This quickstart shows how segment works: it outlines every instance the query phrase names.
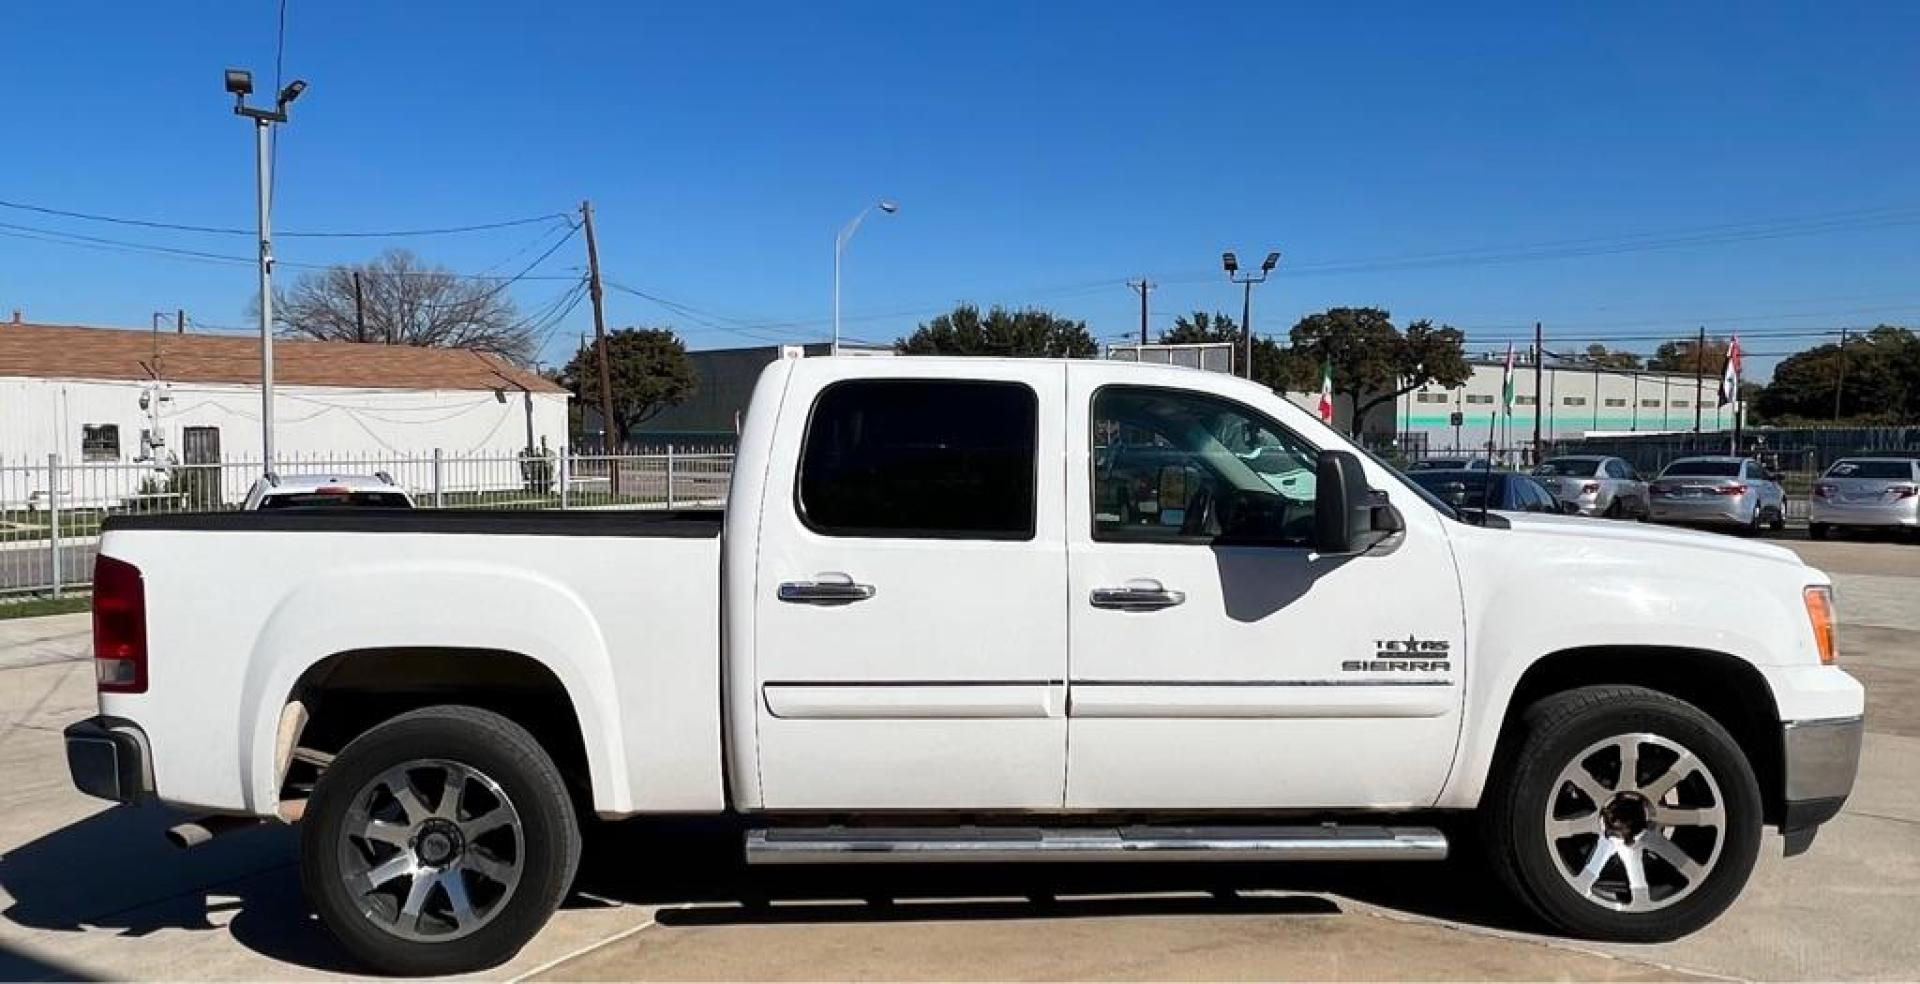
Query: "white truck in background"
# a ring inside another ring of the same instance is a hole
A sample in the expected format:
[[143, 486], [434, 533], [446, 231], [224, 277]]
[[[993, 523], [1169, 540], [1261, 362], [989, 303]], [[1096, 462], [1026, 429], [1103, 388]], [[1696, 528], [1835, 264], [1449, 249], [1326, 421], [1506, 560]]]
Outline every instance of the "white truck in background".
[[322, 920], [351, 954], [382, 972], [445, 973], [497, 965], [535, 934], [567, 892], [579, 855], [581, 818], [661, 813], [743, 814], [747, 860], [770, 864], [1055, 860], [1419, 860], [1445, 857], [1449, 837], [1474, 828], [1506, 884], [1558, 931], [1619, 941], [1669, 939], [1706, 925], [1735, 899], [1771, 825], [1797, 854], [1850, 793], [1862, 736], [1863, 688], [1835, 664], [1830, 580], [1782, 548], [1715, 535], [1553, 516], [1457, 513], [1262, 386], [1213, 373], [1111, 362], [824, 358], [775, 362], [754, 390], [725, 513], [286, 511], [109, 519], [94, 582], [99, 714], [68, 729], [70, 772], [82, 791], [121, 802], [158, 800], [209, 815], [175, 830], [185, 842], [261, 818], [300, 822], [302, 881]]

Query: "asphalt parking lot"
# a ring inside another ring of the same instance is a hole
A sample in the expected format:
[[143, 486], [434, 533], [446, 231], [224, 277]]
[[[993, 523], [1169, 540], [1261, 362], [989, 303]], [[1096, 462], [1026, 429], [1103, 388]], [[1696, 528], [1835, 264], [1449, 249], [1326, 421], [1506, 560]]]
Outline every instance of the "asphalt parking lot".
[[[744, 870], [733, 831], [711, 825], [659, 822], [608, 824], [593, 830], [578, 892], [544, 933], [511, 964], [486, 976], [562, 980], [661, 979], [1240, 979], [1912, 979], [1920, 965], [1920, 695], [1920, 545], [1873, 542], [1789, 543], [1838, 582], [1844, 664], [1869, 686], [1869, 732], [1860, 781], [1843, 815], [1823, 830], [1810, 855], [1784, 861], [1772, 834], [1748, 892], [1719, 923], [1686, 940], [1655, 946], [1594, 945], [1549, 937], [1506, 901], [1468, 849], [1444, 864], [1356, 866], [1062, 866]], [[185, 853], [166, 846], [160, 832], [176, 820], [163, 809], [110, 809], [71, 790], [65, 771], [59, 729], [93, 710], [85, 615], [0, 623], [0, 888], [0, 979], [312, 978], [350, 975], [300, 898], [291, 829], [263, 826]]]

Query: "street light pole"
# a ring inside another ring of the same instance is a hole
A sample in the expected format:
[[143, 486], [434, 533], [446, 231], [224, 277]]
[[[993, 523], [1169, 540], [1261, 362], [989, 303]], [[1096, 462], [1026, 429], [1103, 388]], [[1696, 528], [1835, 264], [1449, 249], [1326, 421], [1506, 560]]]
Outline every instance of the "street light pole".
[[1242, 329], [1244, 352], [1243, 378], [1252, 379], [1253, 366], [1253, 335], [1251, 321], [1251, 290], [1253, 285], [1265, 283], [1282, 256], [1278, 251], [1270, 251], [1265, 258], [1257, 274], [1251, 273], [1240, 275], [1236, 253], [1228, 251], [1222, 254], [1223, 267], [1229, 277], [1230, 282], [1243, 285], [1243, 308]]
[[900, 205], [892, 200], [883, 198], [863, 209], [843, 227], [836, 239], [833, 270], [832, 341], [829, 354], [838, 355], [841, 329], [841, 273], [842, 257], [846, 244], [872, 210], [876, 208], [889, 215], [897, 213]]
[[273, 110], [246, 105], [246, 98], [254, 90], [250, 71], [230, 68], [225, 71], [225, 90], [235, 97], [235, 114], [252, 120], [255, 126], [258, 247], [259, 328], [261, 337], [262, 427], [263, 470], [271, 475], [276, 460], [275, 447], [271, 273], [273, 261], [270, 230], [272, 185], [270, 141], [270, 126], [288, 121], [287, 107], [303, 93], [308, 84], [296, 79], [279, 92]]

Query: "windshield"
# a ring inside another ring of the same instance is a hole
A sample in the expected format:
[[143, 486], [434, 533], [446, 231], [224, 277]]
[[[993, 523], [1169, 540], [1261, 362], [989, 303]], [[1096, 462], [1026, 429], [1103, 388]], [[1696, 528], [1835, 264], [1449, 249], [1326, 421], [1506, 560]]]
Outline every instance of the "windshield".
[[372, 508], [395, 509], [410, 509], [410, 503], [404, 494], [393, 492], [365, 492], [337, 493], [317, 491], [269, 495], [260, 501], [259, 509], [265, 510], [297, 508], [340, 509]]
[[1737, 477], [1740, 472], [1741, 463], [1737, 461], [1719, 461], [1700, 460], [1696, 461], [1679, 461], [1671, 463], [1662, 473], [1662, 477]]
[[1547, 476], [1585, 477], [1594, 475], [1598, 469], [1602, 459], [1589, 457], [1551, 459], [1540, 464], [1533, 470], [1533, 474]]
[[1914, 477], [1912, 463], [1904, 461], [1859, 461], [1843, 460], [1834, 464], [1826, 474], [1826, 477], [1835, 478], [1910, 480]]

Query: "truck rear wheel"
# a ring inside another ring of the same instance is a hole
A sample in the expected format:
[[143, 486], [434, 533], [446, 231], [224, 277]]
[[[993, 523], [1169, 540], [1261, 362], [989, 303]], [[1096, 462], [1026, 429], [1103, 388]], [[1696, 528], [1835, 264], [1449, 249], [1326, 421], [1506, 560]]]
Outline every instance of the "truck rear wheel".
[[410, 975], [443, 975], [491, 968], [512, 957], [539, 930], [566, 895], [578, 862], [581, 838], [562, 774], [529, 732], [500, 715], [467, 706], [438, 706], [402, 714], [366, 732], [343, 749], [321, 776], [305, 812], [300, 844], [302, 885], [326, 927], [353, 956], [379, 972]]
[[1551, 696], [1528, 708], [1519, 723], [1519, 747], [1490, 785], [1482, 808], [1489, 855], [1501, 877], [1523, 902], [1555, 927], [1577, 936], [1631, 942], [1653, 942], [1679, 938], [1708, 924], [1731, 904], [1745, 884], [1756, 859], [1763, 818], [1760, 791], [1750, 764], [1726, 730], [1696, 707], [1656, 691], [1626, 686], [1595, 686]]

